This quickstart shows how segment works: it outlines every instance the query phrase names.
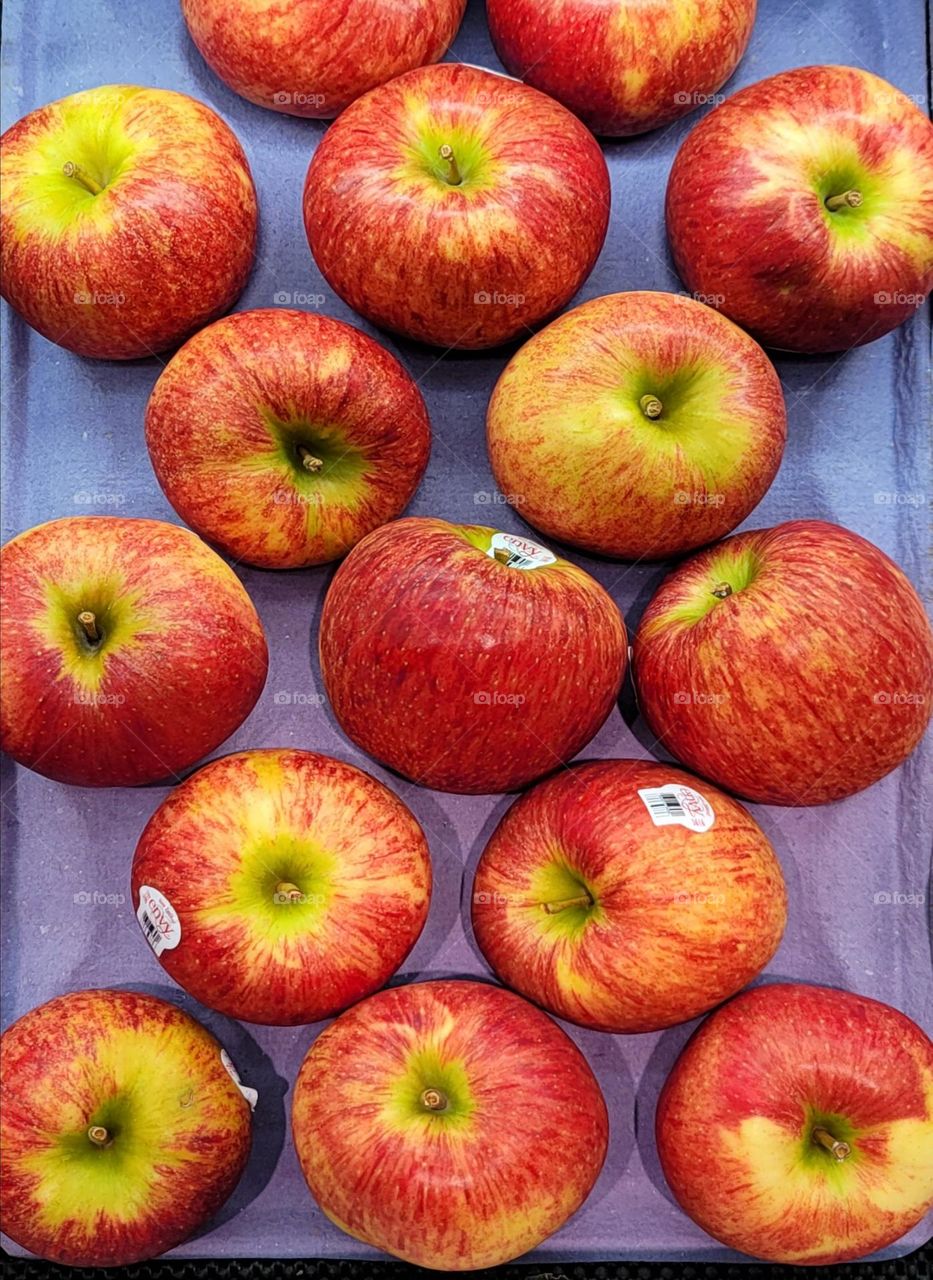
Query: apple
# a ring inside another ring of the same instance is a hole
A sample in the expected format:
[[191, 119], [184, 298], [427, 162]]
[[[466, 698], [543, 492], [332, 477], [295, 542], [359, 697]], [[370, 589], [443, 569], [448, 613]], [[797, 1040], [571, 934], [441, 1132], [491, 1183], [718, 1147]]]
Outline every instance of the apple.
[[712, 1236], [732, 1248], [770, 1262], [811, 1265], [845, 1263], [890, 1245], [916, 1224], [933, 1205], [933, 1045], [922, 1029], [897, 1009], [841, 989], [782, 982], [744, 992], [704, 1021], [682, 1052], [661, 1093], [656, 1116], [657, 1149], [667, 1182], [684, 1211]]
[[0, 664], [5, 672], [0, 695], [0, 744], [18, 763], [54, 780], [82, 786], [130, 786], [173, 777], [221, 744], [247, 717], [263, 688], [269, 659], [262, 626], [250, 599], [234, 572], [192, 532], [157, 520], [90, 515], [54, 520], [17, 535], [0, 550]]
[[637, 134], [669, 123], [714, 99], [715, 93], [733, 73], [747, 47], [755, 17], [756, 0], [614, 0], [487, 0], [487, 13], [494, 46], [506, 69], [569, 107], [597, 134], [616, 136]]
[[301, 750], [273, 749], [242, 752], [211, 762], [174, 789], [149, 821], [138, 844], [132, 869], [132, 898], [142, 930], [166, 972], [200, 1002], [231, 1017], [251, 1022], [284, 1025], [311, 1023], [330, 1016], [386, 984], [414, 945], [426, 920], [431, 888], [431, 866], [427, 842], [415, 817], [394, 794], [370, 775], [338, 760]]
[[601, 1031], [630, 1033], [659, 1030], [698, 1016], [742, 988], [770, 961], [780, 942], [786, 919], [786, 893], [780, 866], [766, 836], [743, 807], [715, 788], [675, 768], [650, 761], [623, 759], [579, 764], [540, 783], [514, 803], [495, 830], [480, 859], [473, 884], [472, 921], [477, 944], [501, 981], [558, 1016]]
[[216, 1213], [233, 1191], [247, 1162], [251, 1139], [251, 1106], [228, 1057], [211, 1034], [184, 1011], [153, 996], [120, 990], [86, 990], [63, 995], [28, 1012], [4, 1032], [0, 1041], [2, 1107], [0, 1111], [0, 1166], [3, 1188], [0, 1229], [21, 1247], [52, 1262], [81, 1267], [112, 1267], [152, 1258], [182, 1242]]
[[813, 65], [784, 72], [739, 91], [707, 115], [687, 137], [672, 166], [667, 192], [667, 227], [677, 269], [689, 290], [720, 297], [720, 310], [767, 345], [797, 352], [834, 352], [872, 341], [900, 325], [921, 306], [933, 283], [933, 126], [916, 104], [886, 81], [860, 68]]
[[232, 130], [207, 106], [178, 92], [127, 85], [108, 85], [76, 93], [27, 114], [0, 138], [2, 296], [44, 337], [80, 355], [106, 359], [134, 359], [172, 347], [230, 307], [244, 288], [254, 259], [258, 214], [256, 196], [247, 160]]
[[609, 175], [597, 141], [569, 111], [529, 86], [477, 67], [447, 63], [411, 71], [355, 101], [326, 132], [311, 161], [304, 189], [304, 221], [312, 253], [323, 275], [341, 298], [371, 322], [420, 341], [444, 347], [483, 348], [507, 342], [562, 308], [590, 274], [607, 233], [610, 199]]
[[383, 347], [358, 330], [331, 318], [294, 310], [267, 309], [242, 312], [221, 319], [192, 337], [168, 364], [155, 385], [146, 413], [146, 437], [153, 468], [168, 499], [185, 522], [236, 560], [271, 569], [319, 565], [345, 554], [366, 532], [402, 513], [424, 472], [430, 450], [430, 424], [422, 396], [408, 373]]
[[820, 520], [800, 520], [736, 535], [683, 563], [664, 581], [644, 612], [634, 643], [633, 668], [639, 706], [655, 737], [687, 767], [756, 802], [785, 805], [815, 805], [849, 796], [871, 785], [906, 760], [922, 736], [933, 708], [933, 632], [917, 593], [900, 569], [879, 549], [853, 532]]
[[786, 437], [786, 415], [780, 383], [772, 364], [754, 340], [710, 307], [680, 295], [633, 291], [594, 299], [559, 317], [519, 349], [502, 374], [489, 404], [486, 439], [497, 484], [525, 519], [546, 535], [595, 553], [627, 559], [664, 558], [716, 540], [738, 525], [764, 496], [780, 464]]
[[299, 1161], [310, 1191], [328, 1218], [353, 1237], [416, 1265], [451, 1272], [496, 1266], [529, 1251], [561, 1227], [588, 1197], [602, 1166], [607, 1148], [608, 1120], [602, 1093], [583, 1055], [555, 1022], [516, 995], [481, 982], [446, 980], [412, 984], [379, 992], [342, 1015], [315, 1040], [302, 1065], [293, 1094], [292, 1129]]
[[614, 706], [627, 661], [626, 632], [618, 609], [604, 589], [588, 574], [525, 537], [478, 526], [453, 525], [439, 519], [410, 517], [388, 524], [368, 535], [339, 567], [325, 598], [319, 633], [321, 669], [329, 701], [342, 730], [365, 752], [417, 783], [436, 790], [472, 793], [515, 790], [568, 760], [590, 740]]
[[299, 117], [333, 118], [360, 94], [406, 71], [440, 59], [452, 43], [463, 17], [467, 0], [359, 0], [337, 7], [329, 0], [296, 0], [284, 5], [274, 0], [181, 0], [182, 13], [194, 43], [212, 70], [236, 93], [258, 105]]

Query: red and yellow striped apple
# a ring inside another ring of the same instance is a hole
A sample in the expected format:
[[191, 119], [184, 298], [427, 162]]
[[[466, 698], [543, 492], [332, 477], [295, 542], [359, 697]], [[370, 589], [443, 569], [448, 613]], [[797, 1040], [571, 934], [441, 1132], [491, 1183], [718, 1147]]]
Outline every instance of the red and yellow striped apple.
[[766, 836], [742, 806], [709, 784], [668, 765], [639, 760], [606, 760], [575, 766], [541, 782], [512, 805], [490, 838], [478, 865], [473, 886], [472, 919], [475, 938], [500, 980], [560, 1017], [609, 1033], [654, 1031], [689, 1020], [739, 991], [770, 961], [780, 942], [786, 919], [786, 894], [781, 868]]
[[779, 378], [767, 357], [754, 340], [711, 308], [681, 295], [633, 291], [594, 299], [563, 315], [527, 342], [509, 362], [494, 391], [487, 414], [487, 444], [496, 482], [522, 516], [543, 533], [589, 551], [627, 559], [664, 558], [716, 540], [738, 525], [764, 496], [780, 464], [786, 436], [786, 414]]
[[875, 340], [901, 324], [921, 306], [933, 283], [933, 126], [923, 111], [895, 87], [864, 69], [836, 66], [812, 66], [786, 71], [741, 90], [705, 117], [687, 137], [672, 166], [667, 193], [667, 227], [677, 268], [689, 290], [721, 296], [720, 310], [768, 346], [803, 352], [838, 351]]
[[304, 219], [311, 250], [321, 272], [341, 298], [371, 322], [420, 341], [445, 347], [484, 348], [507, 342], [556, 312], [569, 301], [594, 267], [608, 228], [610, 193], [608, 171], [598, 144], [585, 127], [558, 103], [520, 82], [468, 65], [447, 63], [411, 71], [355, 101], [325, 134], [310, 163], [304, 190]]
[[57, 781], [86, 786], [129, 786], [155, 781], [177, 774], [217, 747], [247, 718], [263, 687], [268, 659], [263, 629], [250, 598], [232, 570], [192, 532], [158, 520], [94, 516], [58, 519], [13, 537], [0, 551], [0, 662], [4, 671], [0, 701], [0, 746], [21, 764]]
[[31, 112], [5, 132], [0, 140], [0, 226], [2, 295], [42, 336], [81, 355], [107, 359], [133, 359], [168, 349], [228, 309], [242, 291], [254, 260], [258, 216], [256, 196], [246, 156], [232, 131], [209, 107], [179, 92], [126, 85], [109, 85], [82, 91]]
[[614, 706], [626, 665], [626, 635], [620, 612], [606, 591], [588, 574], [528, 539], [479, 526], [457, 526], [434, 518], [407, 518], [384, 526], [366, 537], [339, 567], [325, 599], [319, 633], [321, 668], [328, 697], [342, 730], [364, 751], [421, 785], [444, 791], [482, 793], [515, 790], [573, 757], [593, 736]]
[[602, 1166], [607, 1148], [608, 1120], [602, 1093], [583, 1055], [554, 1021], [512, 993], [474, 981], [432, 981], [385, 990], [349, 1010], [320, 1035], [305, 1058], [293, 1092], [292, 1129], [299, 1160], [311, 1192], [326, 1215], [347, 1234], [417, 1265], [452, 1272], [496, 1266], [527, 1252], [560, 1228], [588, 1197]]
[[919, 596], [900, 569], [879, 549], [853, 532], [823, 521], [801, 520], [737, 535], [681, 564], [662, 584], [642, 617], [633, 646], [633, 669], [640, 709], [657, 739], [691, 769], [752, 800], [770, 804], [814, 805], [848, 796], [866, 788], [902, 763], [920, 741], [933, 709], [933, 632]]
[[152, 1258], [182, 1242], [212, 1217], [234, 1191], [250, 1151], [250, 1106], [219, 1043], [196, 1021], [175, 1006], [145, 994], [116, 990], [86, 990], [60, 996], [20, 1017], [0, 1038], [0, 1167], [3, 1189], [0, 1229], [24, 1249], [53, 1262], [82, 1267], [113, 1267]]
[[463, 16], [467, 0], [333, 0], [226, 0], [182, 0], [181, 9], [191, 36], [208, 65], [234, 91], [257, 105], [300, 117], [333, 118], [360, 94], [410, 69], [440, 60], [454, 39]]
[[132, 896], [143, 931], [167, 973], [203, 1004], [244, 1021], [284, 1025], [315, 1022], [374, 992], [391, 977], [417, 940], [427, 916], [431, 887], [431, 866], [427, 843], [417, 820], [395, 795], [370, 775], [338, 760], [305, 751], [274, 749], [241, 752], [210, 763], [176, 788], [152, 816], [137, 846], [132, 873]]
[[707, 102], [733, 73], [747, 47], [755, 17], [756, 0], [486, 0], [490, 31], [498, 55], [509, 71], [571, 108], [596, 134], [619, 136], [636, 134], [668, 124]]
[[828, 987], [783, 982], [746, 991], [705, 1020], [681, 1054], [662, 1092], [656, 1115], [657, 1147], [665, 1177], [680, 1205], [705, 1231], [728, 1246], [767, 1261], [795, 1265], [830, 1265], [858, 1258], [892, 1244], [920, 1221], [933, 1205], [933, 1044], [921, 1028], [899, 1011], [875, 1000]]
[[408, 373], [383, 347], [358, 330], [331, 318], [293, 310], [266, 309], [235, 313], [200, 331], [173, 357], [155, 385], [146, 413], [146, 439], [155, 474], [173, 507], [191, 527], [236, 559], [271, 569], [318, 565], [340, 556], [372, 529], [402, 513], [427, 465], [431, 441], [430, 424], [422, 396]]

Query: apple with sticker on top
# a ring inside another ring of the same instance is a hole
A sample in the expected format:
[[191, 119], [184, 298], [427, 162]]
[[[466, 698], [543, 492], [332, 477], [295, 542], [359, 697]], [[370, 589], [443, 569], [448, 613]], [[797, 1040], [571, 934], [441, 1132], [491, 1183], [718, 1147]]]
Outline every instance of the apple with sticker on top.
[[780, 943], [786, 919], [786, 891], [780, 865], [766, 836], [743, 806], [713, 786], [669, 765], [643, 760], [606, 760], [575, 765], [539, 783], [512, 805], [488, 841], [476, 870], [472, 895], [472, 926], [480, 950], [503, 982], [562, 1018], [602, 1031], [630, 1033], [660, 1030], [702, 1014], [749, 983], [772, 958]]

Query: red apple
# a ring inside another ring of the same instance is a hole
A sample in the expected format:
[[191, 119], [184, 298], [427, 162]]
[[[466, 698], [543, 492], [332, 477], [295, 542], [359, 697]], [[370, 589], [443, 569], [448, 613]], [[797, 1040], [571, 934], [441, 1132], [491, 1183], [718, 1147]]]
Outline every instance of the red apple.
[[608, 225], [610, 190], [607, 167], [595, 139], [576, 118], [557, 103], [524, 84], [475, 67], [450, 63], [414, 70], [370, 92], [349, 107], [325, 135], [310, 164], [304, 190], [304, 220], [312, 253], [326, 279], [343, 300], [372, 322], [417, 340], [445, 347], [484, 348], [507, 342], [565, 306], [589, 274], [602, 246]]
[[478, 793], [514, 790], [568, 760], [590, 740], [613, 708], [626, 664], [626, 636], [619, 610], [603, 588], [582, 570], [527, 539], [480, 526], [456, 526], [435, 518], [407, 518], [382, 527], [363, 540], [339, 567], [325, 600], [320, 627], [320, 663], [328, 697], [343, 731], [367, 753], [421, 785], [444, 791]]
[[191, 36], [208, 65], [234, 91], [257, 105], [300, 117], [333, 118], [359, 95], [410, 69], [438, 61], [451, 45], [462, 20], [467, 0], [357, 0], [337, 7], [329, 0], [291, 0], [286, 5], [274, 0], [182, 0], [182, 12]]
[[890, 1245], [921, 1220], [933, 1204], [933, 1045], [918, 1025], [889, 1005], [837, 989], [788, 983], [765, 986], [741, 994], [703, 1023], [679, 1058], [663, 1090], [657, 1109], [657, 1146], [665, 1177], [682, 1208], [708, 1233], [730, 1247], [771, 1262], [813, 1265], [850, 1261]]
[[756, 0], [487, 0], [487, 13], [495, 50], [508, 70], [573, 110], [595, 133], [614, 136], [638, 134], [673, 121], [710, 100], [736, 68], [748, 44], [756, 12]]
[[2, 624], [0, 628], [0, 662], [4, 675], [0, 697], [0, 745], [19, 763], [57, 781], [86, 786], [140, 785], [175, 775], [220, 745], [246, 718], [262, 690], [267, 670], [267, 648], [261, 624], [247, 593], [232, 570], [195, 535], [176, 526], [155, 520], [93, 516], [54, 520], [14, 537], [0, 552]]
[[293, 1094], [292, 1127], [298, 1157], [310, 1190], [326, 1215], [348, 1234], [414, 1264], [450, 1272], [497, 1266], [530, 1250], [562, 1226], [586, 1199], [602, 1167], [607, 1147], [608, 1123], [604, 1099], [586, 1060], [564, 1032], [544, 1014], [508, 991], [473, 981], [434, 981], [385, 990], [347, 1011], [318, 1038], [305, 1058]]
[[781, 869], [767, 838], [744, 808], [712, 786], [667, 765], [638, 760], [608, 760], [576, 766], [542, 782], [518, 800], [500, 822], [483, 852], [473, 884], [472, 920], [476, 941], [501, 981], [560, 1017], [606, 1032], [656, 1031], [692, 1019], [738, 991], [766, 965], [779, 946], [786, 919], [786, 894]]
[[328, 1017], [381, 987], [399, 967], [422, 931], [430, 900], [431, 868], [427, 842], [415, 817], [393, 793], [366, 773], [340, 761], [302, 750], [251, 750], [211, 762], [175, 789], [154, 814], [137, 845], [132, 874], [133, 901], [143, 932], [168, 974], [200, 1002], [238, 1020], [279, 1025], [309, 1023]]
[[735, 536], [682, 564], [665, 580], [644, 613], [634, 643], [633, 667], [640, 708], [655, 736], [685, 765], [751, 800], [772, 804], [814, 805], [851, 795], [874, 783], [905, 760], [922, 737], [933, 707], [933, 633], [919, 597], [900, 569], [878, 548], [850, 531], [822, 521], [800, 520]]
[[236, 559], [264, 567], [285, 568], [320, 564], [341, 556], [372, 528], [401, 514], [422, 476], [430, 450], [430, 424], [422, 396], [410, 376], [384, 348], [361, 332], [336, 320], [299, 311], [271, 309], [236, 313], [197, 333], [171, 360], [155, 385], [146, 414], [147, 445], [156, 475], [171, 504], [187, 523]]
[[630, 559], [668, 557], [718, 539], [742, 521], [765, 494], [780, 464], [786, 436], [786, 416], [779, 378], [765, 354], [750, 337], [712, 309], [684, 296], [634, 291], [595, 299], [559, 317], [522, 347], [512, 359], [495, 388], [487, 414], [487, 443], [497, 484], [527, 521], [549, 536], [596, 553]]
[[82, 1267], [112, 1267], [152, 1258], [182, 1242], [216, 1213], [235, 1188], [250, 1153], [250, 1108], [224, 1049], [198, 1022], [173, 1005], [147, 995], [117, 990], [86, 990], [60, 996], [22, 1016], [0, 1038], [2, 1108], [0, 1112], [0, 1166], [3, 1188], [0, 1229], [21, 1247], [53, 1262]]
[[832, 352], [873, 341], [902, 323], [922, 305], [933, 281], [933, 127], [922, 110], [893, 86], [867, 71], [850, 67], [814, 66], [785, 71], [742, 90], [706, 116], [688, 136], [674, 161], [667, 192], [667, 225], [677, 269], [690, 291], [721, 296], [720, 310], [768, 345], [800, 352]]
[[164, 351], [228, 309], [243, 290], [253, 261], [258, 217], [255, 191], [245, 155], [230, 128], [208, 106], [177, 92], [126, 85], [108, 85], [74, 94], [29, 113], [0, 138], [2, 295], [41, 335], [81, 355], [109, 359], [130, 359]]

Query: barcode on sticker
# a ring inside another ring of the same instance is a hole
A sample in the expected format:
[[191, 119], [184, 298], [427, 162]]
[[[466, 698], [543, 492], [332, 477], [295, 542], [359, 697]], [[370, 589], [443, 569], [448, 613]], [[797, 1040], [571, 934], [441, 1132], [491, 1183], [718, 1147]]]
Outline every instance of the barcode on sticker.
[[157, 957], [167, 950], [173, 949], [178, 946], [181, 938], [181, 925], [178, 915], [167, 898], [159, 890], [147, 885], [142, 885], [139, 892], [139, 902], [136, 915], [145, 937]]
[[526, 570], [542, 567], [555, 563], [557, 558], [551, 551], [531, 540], [514, 534], [495, 532], [486, 555], [511, 568]]
[[708, 801], [695, 790], [685, 785], [672, 783], [658, 787], [639, 789], [638, 794], [645, 806], [653, 823], [657, 826], [679, 825], [694, 832], [705, 832], [711, 828], [715, 820], [715, 813]]

